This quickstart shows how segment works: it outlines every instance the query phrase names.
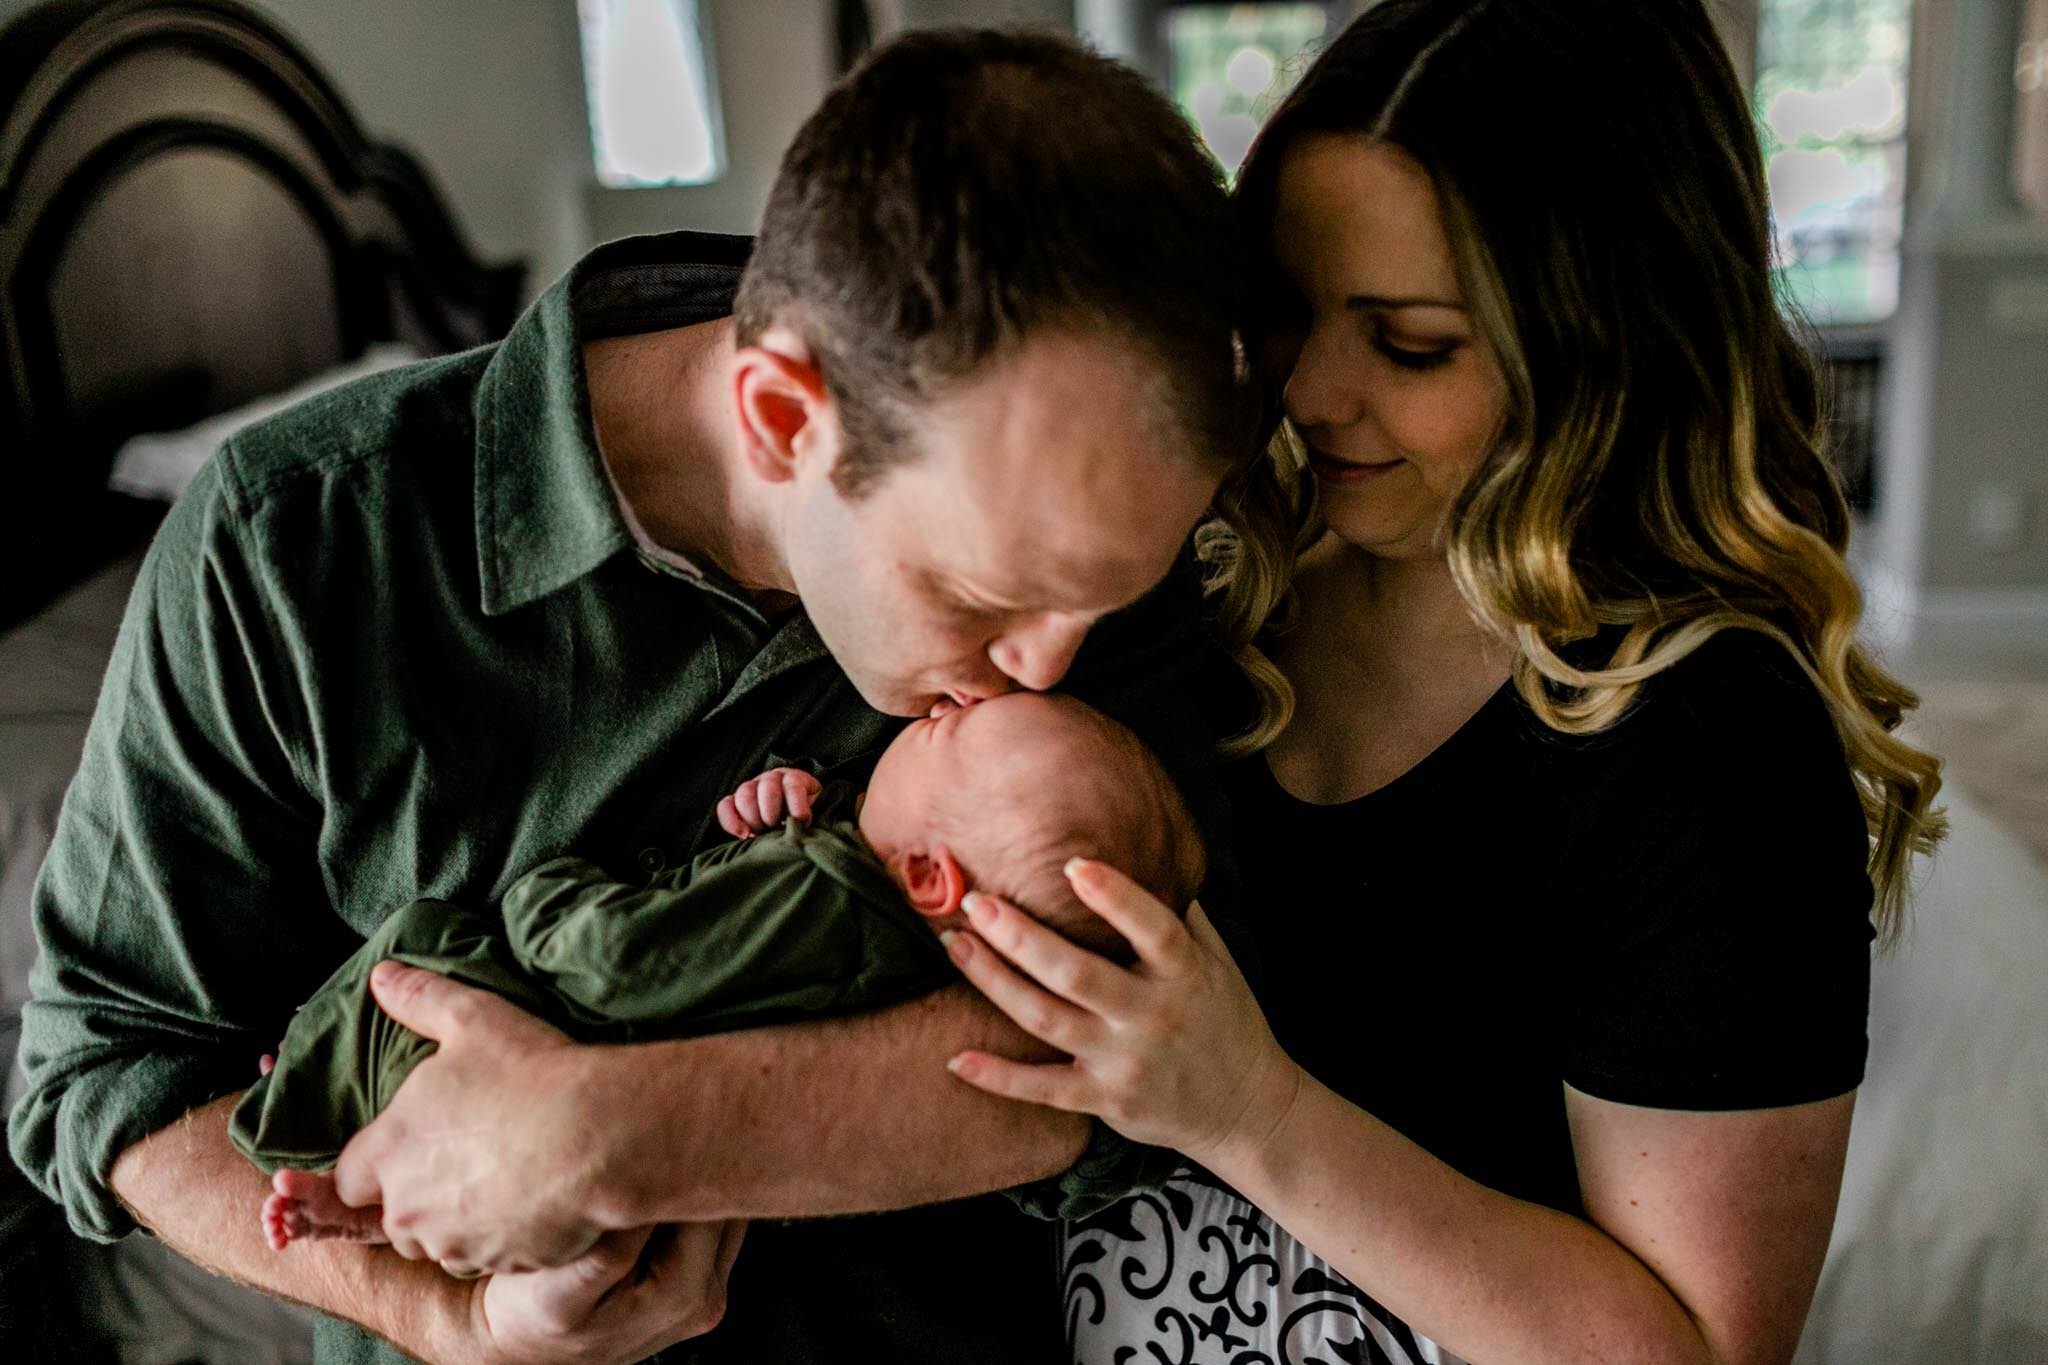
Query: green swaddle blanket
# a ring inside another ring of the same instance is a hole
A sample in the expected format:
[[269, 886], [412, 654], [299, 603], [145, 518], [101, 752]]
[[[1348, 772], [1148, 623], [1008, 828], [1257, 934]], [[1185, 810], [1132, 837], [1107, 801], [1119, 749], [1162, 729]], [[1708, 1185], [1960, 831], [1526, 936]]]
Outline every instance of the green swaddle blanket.
[[369, 973], [385, 958], [436, 971], [499, 995], [583, 1042], [623, 1042], [700, 1034], [879, 1007], [930, 992], [959, 978], [932, 932], [848, 823], [820, 818], [720, 845], [641, 884], [623, 884], [581, 858], [555, 858], [524, 875], [503, 896], [501, 917], [440, 900], [417, 900], [391, 916], [293, 1016], [271, 1072], [252, 1087], [233, 1113], [230, 1132], [236, 1147], [261, 1169], [330, 1170], [349, 1138], [378, 1115], [435, 1043], [394, 1022], [377, 1007], [369, 992]]

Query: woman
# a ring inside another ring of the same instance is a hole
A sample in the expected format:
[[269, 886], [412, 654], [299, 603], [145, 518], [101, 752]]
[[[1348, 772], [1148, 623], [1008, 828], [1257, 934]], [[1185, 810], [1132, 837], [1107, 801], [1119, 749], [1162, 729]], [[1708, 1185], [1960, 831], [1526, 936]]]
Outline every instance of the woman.
[[[1256, 352], [1270, 364], [1328, 526], [1293, 574], [1291, 627], [1262, 637], [1292, 707], [1269, 748], [1237, 765], [1238, 855], [1265, 988], [1257, 1004], [1198, 907], [1182, 922], [1108, 867], [1071, 868], [1076, 891], [1140, 949], [1130, 971], [1073, 948], [999, 902], [977, 901], [955, 959], [1011, 1017], [1075, 1061], [1036, 1067], [966, 1052], [953, 1069], [984, 1090], [1087, 1112], [1199, 1163], [1162, 1191], [1068, 1230], [1067, 1283], [1077, 1359], [1783, 1361], [1793, 1352], [1826, 1246], [1865, 1049], [1869, 941], [1897, 935], [1909, 858], [1939, 836], [1937, 763], [1889, 734], [1914, 699], [1857, 649], [1844, 505], [1819, 452], [1815, 375], [1773, 299], [1765, 191], [1756, 139], [1735, 77], [1697, 0], [1388, 0], [1337, 39], [1278, 111], [1246, 163], [1238, 198], [1272, 258]], [[1270, 538], [1240, 537], [1229, 563], [1232, 604], [1269, 602]]]

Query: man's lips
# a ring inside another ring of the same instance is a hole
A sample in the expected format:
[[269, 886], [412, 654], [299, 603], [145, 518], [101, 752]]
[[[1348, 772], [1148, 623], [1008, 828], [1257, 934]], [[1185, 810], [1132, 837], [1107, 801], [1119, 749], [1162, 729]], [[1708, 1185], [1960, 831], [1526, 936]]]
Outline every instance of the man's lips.
[[1399, 459], [1381, 462], [1361, 462], [1338, 459], [1319, 450], [1310, 449], [1308, 453], [1309, 464], [1319, 478], [1330, 483], [1345, 484], [1367, 481], [1385, 475], [1407, 462]]

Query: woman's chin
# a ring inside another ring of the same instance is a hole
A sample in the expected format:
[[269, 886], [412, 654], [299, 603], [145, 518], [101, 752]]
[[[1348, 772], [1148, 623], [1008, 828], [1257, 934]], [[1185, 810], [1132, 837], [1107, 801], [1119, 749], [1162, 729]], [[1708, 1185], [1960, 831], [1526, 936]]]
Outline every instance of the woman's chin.
[[1326, 493], [1322, 505], [1323, 517], [1331, 533], [1353, 548], [1382, 559], [1411, 560], [1443, 556], [1443, 546], [1431, 528], [1436, 522], [1408, 507], [1373, 506], [1369, 498], [1329, 497]]

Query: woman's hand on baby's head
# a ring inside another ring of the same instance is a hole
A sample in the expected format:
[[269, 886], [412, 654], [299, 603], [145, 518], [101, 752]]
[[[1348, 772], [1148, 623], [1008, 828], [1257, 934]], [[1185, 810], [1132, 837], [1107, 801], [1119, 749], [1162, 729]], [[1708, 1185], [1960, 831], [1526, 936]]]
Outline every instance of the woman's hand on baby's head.
[[784, 767], [771, 770], [740, 785], [733, 794], [721, 799], [717, 808], [717, 818], [722, 828], [735, 838], [746, 839], [780, 826], [786, 817], [805, 823], [811, 818], [813, 801], [822, 789], [822, 782], [816, 777], [801, 769]]

